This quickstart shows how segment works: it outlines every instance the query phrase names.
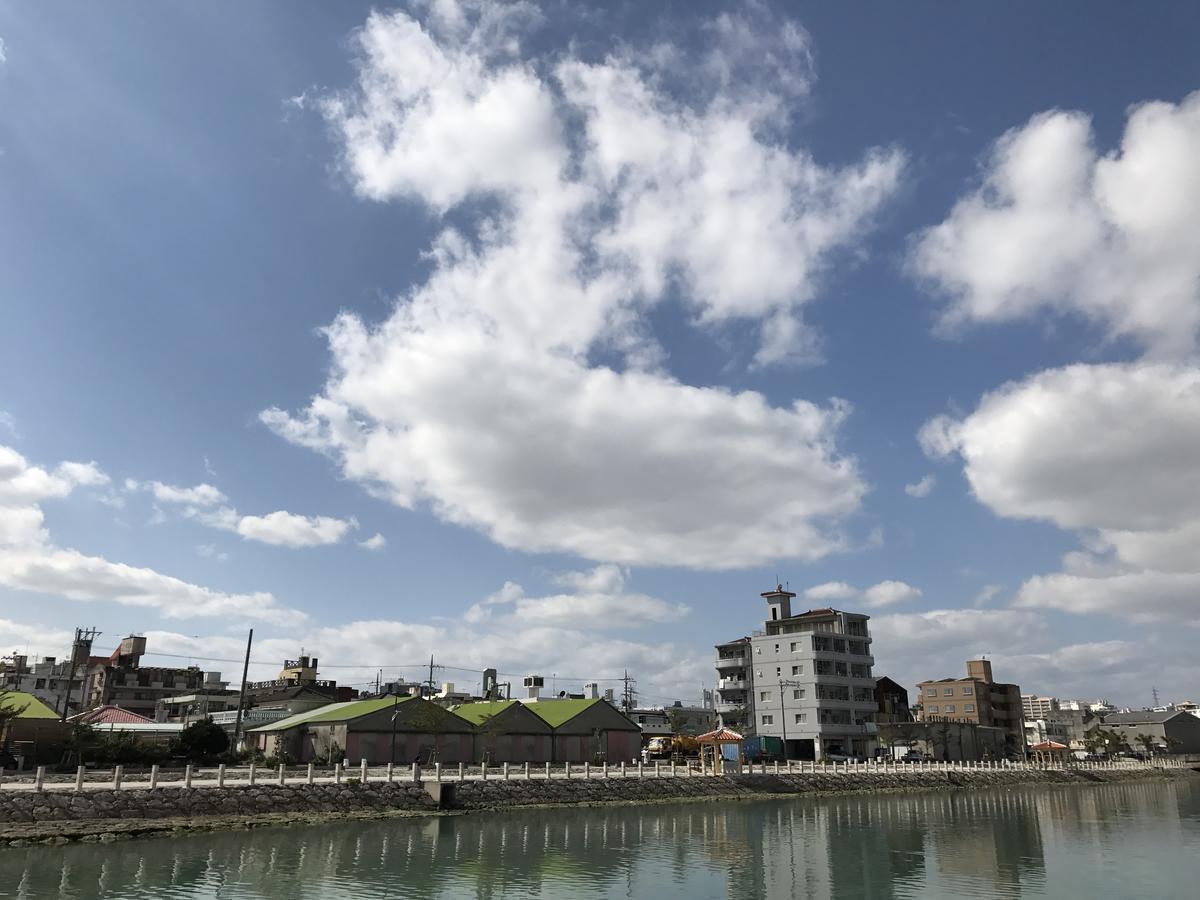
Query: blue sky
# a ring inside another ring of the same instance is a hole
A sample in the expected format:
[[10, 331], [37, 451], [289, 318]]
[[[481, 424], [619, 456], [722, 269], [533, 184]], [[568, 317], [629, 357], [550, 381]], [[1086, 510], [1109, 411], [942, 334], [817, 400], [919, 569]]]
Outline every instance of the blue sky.
[[1151, 686], [1176, 699], [1200, 693], [1193, 666], [1200, 534], [1198, 368], [1200, 189], [1200, 13], [1185, 5], [1012, 4], [1004, 6], [678, 4], [571, 7], [441, 3], [109, 6], [71, 11], [0, 2], [0, 312], [0, 647], [61, 655], [71, 626], [95, 624], [105, 648], [133, 629], [151, 634], [151, 649], [193, 658], [232, 658], [253, 623], [263, 672], [304, 646], [345, 682], [438, 656], [445, 680], [471, 684], [479, 667], [605, 679], [629, 668], [650, 701], [692, 697], [712, 681], [711, 644], [750, 631], [765, 613], [757, 594], [781, 578], [808, 603], [866, 609], [875, 617], [877, 669], [905, 682], [946, 675], [980, 652], [1030, 691], [1148, 703]]

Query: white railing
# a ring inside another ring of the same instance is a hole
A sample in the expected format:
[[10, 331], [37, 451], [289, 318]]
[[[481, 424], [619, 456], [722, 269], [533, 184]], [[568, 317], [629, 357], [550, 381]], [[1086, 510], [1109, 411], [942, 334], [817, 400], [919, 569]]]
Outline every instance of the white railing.
[[914, 776], [929, 773], [962, 773], [1051, 770], [1111, 771], [1122, 770], [1184, 769], [1196, 765], [1182, 760], [1160, 758], [1143, 761], [1127, 759], [1096, 762], [1039, 763], [1024, 761], [931, 761], [909, 762], [886, 760], [832, 762], [800, 761], [741, 763], [726, 762], [714, 773], [711, 764], [662, 762], [644, 763], [559, 764], [535, 763], [489, 765], [369, 766], [365, 760], [353, 768], [346, 763], [328, 766], [285, 767], [267, 768], [254, 765], [239, 768], [193, 769], [160, 771], [158, 765], [128, 777], [122, 766], [99, 771], [78, 767], [74, 776], [48, 775], [45, 767], [38, 767], [31, 777], [0, 777], [0, 791], [76, 791], [243, 787], [257, 785], [289, 785], [394, 782], [461, 782], [499, 780], [549, 780], [711, 777], [715, 775], [883, 775]]

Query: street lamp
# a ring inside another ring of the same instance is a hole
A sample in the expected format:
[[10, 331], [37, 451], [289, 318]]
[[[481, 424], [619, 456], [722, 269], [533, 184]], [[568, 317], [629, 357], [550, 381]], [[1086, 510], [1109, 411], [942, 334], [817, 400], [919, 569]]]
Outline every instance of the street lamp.
[[795, 680], [780, 680], [779, 682], [781, 714], [781, 721], [783, 748], [783, 754], [785, 761], [789, 758], [788, 755], [786, 741], [786, 711], [784, 703], [784, 687], [798, 687], [803, 683]]
[[393, 712], [390, 718], [392, 731], [391, 736], [391, 763], [394, 765], [396, 761], [396, 721], [398, 714], [398, 708], [399, 696], [397, 693], [394, 700]]

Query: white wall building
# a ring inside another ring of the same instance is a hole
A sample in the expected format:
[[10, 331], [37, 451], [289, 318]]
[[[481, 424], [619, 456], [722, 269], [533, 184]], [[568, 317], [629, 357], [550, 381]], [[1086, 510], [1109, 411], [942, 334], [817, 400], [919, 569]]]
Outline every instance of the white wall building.
[[1052, 713], [1060, 710], [1060, 703], [1057, 697], [1047, 697], [1030, 694], [1022, 694], [1021, 697], [1024, 719], [1028, 721], [1047, 718]]
[[763, 629], [748, 638], [717, 645], [718, 709], [727, 725], [738, 727], [726, 714], [739, 711], [745, 732], [783, 740], [787, 758], [818, 758], [830, 754], [871, 755], [877, 743], [874, 717], [877, 709], [868, 616], [825, 608], [792, 615], [791, 600], [796, 595], [780, 586], [761, 595], [768, 603], [768, 618]]

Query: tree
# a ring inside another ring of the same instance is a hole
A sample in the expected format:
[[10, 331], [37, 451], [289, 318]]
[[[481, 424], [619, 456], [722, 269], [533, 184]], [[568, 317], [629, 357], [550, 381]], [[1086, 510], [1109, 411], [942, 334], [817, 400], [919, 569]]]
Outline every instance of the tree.
[[1156, 745], [1154, 738], [1147, 734], [1137, 734], [1134, 740], [1140, 745], [1147, 756], [1153, 755]]
[[200, 762], [217, 757], [229, 749], [229, 738], [224, 729], [214, 724], [209, 717], [192, 723], [184, 728], [175, 742], [174, 749], [176, 753], [192, 762]]
[[681, 709], [672, 707], [667, 710], [666, 716], [673, 735], [684, 734], [687, 726], [687, 718]]
[[16, 718], [25, 707], [16, 705], [18, 702], [15, 693], [4, 689], [0, 689], [0, 746], [4, 745], [3, 740], [7, 733], [9, 723]]

